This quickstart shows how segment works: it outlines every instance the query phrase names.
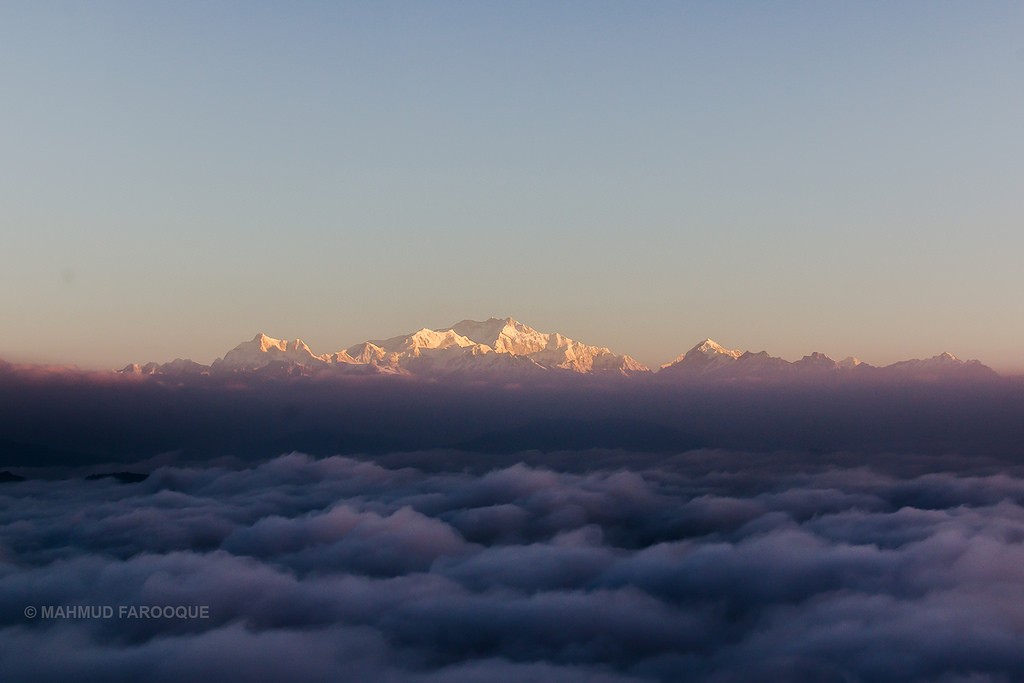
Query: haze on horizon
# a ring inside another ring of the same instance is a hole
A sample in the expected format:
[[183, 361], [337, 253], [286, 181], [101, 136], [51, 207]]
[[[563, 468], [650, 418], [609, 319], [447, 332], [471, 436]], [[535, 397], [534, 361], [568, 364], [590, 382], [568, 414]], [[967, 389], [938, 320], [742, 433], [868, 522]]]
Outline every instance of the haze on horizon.
[[1024, 372], [1024, 323], [1014, 305], [1022, 284], [1024, 194], [1024, 5], [1003, 2], [836, 6], [813, 3], [708, 5], [391, 3], [369, 6], [304, 3], [12, 3], [0, 5], [0, 77], [6, 88], [0, 161], [0, 321], [0, 358], [108, 368], [181, 356], [207, 363], [258, 331], [328, 349], [472, 319], [509, 315], [536, 328], [609, 348], [656, 368], [709, 335], [728, 347], [761, 350], [792, 360], [817, 350], [839, 359], [852, 354], [876, 365], [948, 351], [1007, 372]]

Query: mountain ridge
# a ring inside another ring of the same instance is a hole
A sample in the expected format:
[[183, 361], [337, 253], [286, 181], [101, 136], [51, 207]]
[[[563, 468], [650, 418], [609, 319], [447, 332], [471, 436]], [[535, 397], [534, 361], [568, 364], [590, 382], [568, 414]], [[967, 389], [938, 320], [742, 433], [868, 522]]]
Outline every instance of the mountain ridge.
[[304, 376], [324, 374], [400, 375], [436, 378], [447, 376], [513, 379], [559, 375], [645, 377], [693, 383], [733, 381], [795, 381], [853, 377], [860, 378], [941, 379], [998, 377], [995, 371], [976, 360], [963, 361], [946, 351], [931, 358], [900, 361], [883, 367], [873, 366], [850, 356], [838, 362], [822, 352], [813, 352], [792, 363], [763, 351], [728, 349], [708, 337], [653, 372], [627, 354], [618, 354], [605, 347], [586, 344], [557, 333], [539, 331], [511, 317], [475, 321], [466, 319], [440, 329], [421, 328], [411, 333], [383, 339], [370, 339], [331, 353], [317, 354], [299, 338], [289, 341], [258, 333], [251, 340], [243, 341], [207, 366], [180, 357], [169, 363], [130, 364], [117, 372], [135, 375], [233, 375], [275, 377]]
[[998, 377], [998, 373], [976, 360], [963, 361], [947, 351], [929, 358], [900, 361], [884, 366], [874, 366], [850, 356], [838, 362], [822, 352], [813, 352], [793, 362], [769, 355], [766, 351], [752, 352], [726, 349], [709, 338], [699, 344], [669, 363], [662, 366], [658, 373], [659, 378], [674, 377], [694, 381], [752, 379], [765, 378], [798, 380], [846, 377], [889, 379], [942, 379]]

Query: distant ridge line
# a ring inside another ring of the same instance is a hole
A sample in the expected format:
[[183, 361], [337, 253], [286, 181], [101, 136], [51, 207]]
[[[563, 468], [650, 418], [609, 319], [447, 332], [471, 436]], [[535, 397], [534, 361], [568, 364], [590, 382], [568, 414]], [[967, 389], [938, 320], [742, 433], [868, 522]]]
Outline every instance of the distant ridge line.
[[282, 340], [260, 333], [234, 347], [208, 366], [180, 357], [168, 363], [129, 364], [117, 372], [129, 375], [195, 376], [214, 375], [265, 377], [287, 377], [329, 374], [350, 375], [398, 375], [436, 378], [447, 377], [517, 380], [564, 375], [643, 377], [692, 383], [744, 381], [831, 381], [845, 378], [938, 380], [953, 379], [981, 379], [999, 377], [995, 371], [976, 360], [961, 360], [946, 352], [928, 359], [912, 359], [877, 368], [852, 357], [837, 361], [817, 351], [793, 362], [761, 352], [727, 349], [708, 337], [653, 372], [630, 356], [571, 339], [562, 334], [539, 331], [510, 317], [479, 321], [463, 320], [442, 329], [422, 328], [414, 332], [385, 339], [368, 340], [333, 353], [317, 354], [300, 339]]

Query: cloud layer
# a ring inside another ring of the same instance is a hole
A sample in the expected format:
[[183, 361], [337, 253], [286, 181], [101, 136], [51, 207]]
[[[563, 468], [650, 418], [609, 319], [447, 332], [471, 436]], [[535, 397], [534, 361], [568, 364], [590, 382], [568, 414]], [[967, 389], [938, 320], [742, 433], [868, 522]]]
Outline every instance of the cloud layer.
[[[142, 482], [39, 480], [0, 484], [0, 678], [6, 681], [256, 679], [272, 681], [357, 680], [479, 681], [786, 680], [832, 681], [1002, 681], [1024, 677], [1024, 478], [1016, 465], [968, 458], [775, 454], [699, 451], [672, 457], [599, 451], [490, 459], [435, 451], [370, 461], [341, 457], [318, 459], [294, 453], [246, 468], [162, 466]], [[209, 620], [25, 618], [24, 607], [46, 605], [209, 605]]]

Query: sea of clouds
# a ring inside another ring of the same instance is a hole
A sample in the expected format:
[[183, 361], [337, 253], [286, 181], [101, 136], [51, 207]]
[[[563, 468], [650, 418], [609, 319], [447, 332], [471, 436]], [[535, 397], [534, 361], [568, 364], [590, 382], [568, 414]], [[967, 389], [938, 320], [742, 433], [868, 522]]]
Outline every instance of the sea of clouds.
[[[385, 681], [1008, 681], [1024, 679], [1024, 474], [1017, 465], [971, 457], [697, 451], [672, 456], [595, 450], [577, 453], [488, 455], [436, 451], [367, 459], [286, 454], [262, 463], [160, 465], [143, 482], [40, 478], [0, 485], [0, 681], [138, 680]], [[115, 611], [124, 606], [206, 606], [207, 618], [120, 618]], [[112, 617], [25, 615], [48, 606], [112, 606]]]

